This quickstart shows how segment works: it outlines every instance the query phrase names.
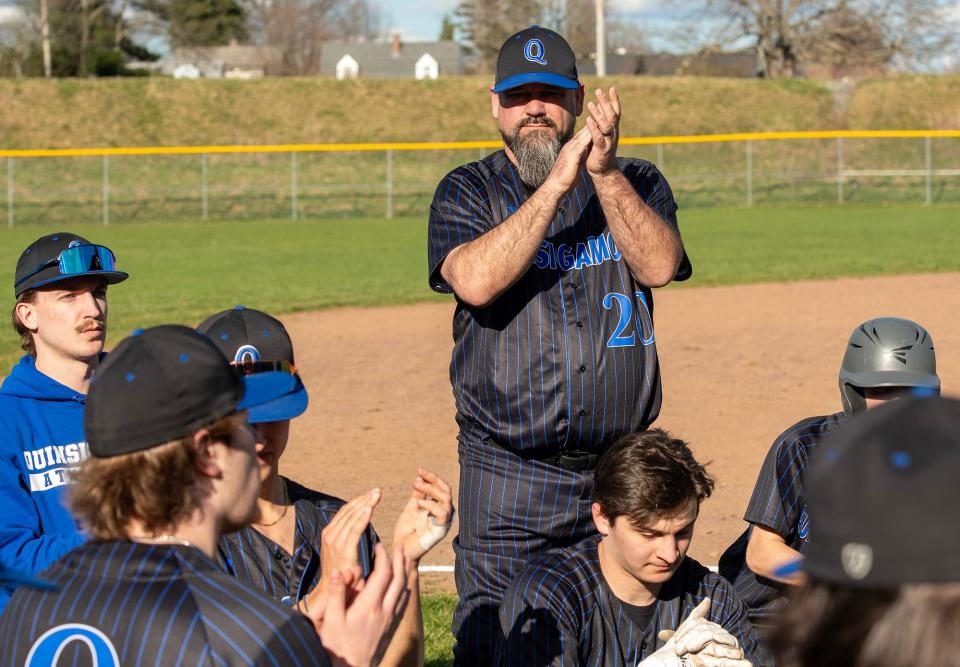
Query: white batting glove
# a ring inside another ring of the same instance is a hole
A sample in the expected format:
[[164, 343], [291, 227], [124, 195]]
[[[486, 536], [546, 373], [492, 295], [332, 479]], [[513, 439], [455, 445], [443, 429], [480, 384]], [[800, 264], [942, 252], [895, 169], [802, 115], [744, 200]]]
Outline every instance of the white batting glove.
[[710, 599], [705, 599], [699, 604], [675, 631], [662, 631], [658, 638], [667, 640], [665, 644], [648, 658], [638, 663], [637, 667], [752, 667], [751, 663], [745, 659], [736, 639], [718, 624], [705, 620], [710, 608]]

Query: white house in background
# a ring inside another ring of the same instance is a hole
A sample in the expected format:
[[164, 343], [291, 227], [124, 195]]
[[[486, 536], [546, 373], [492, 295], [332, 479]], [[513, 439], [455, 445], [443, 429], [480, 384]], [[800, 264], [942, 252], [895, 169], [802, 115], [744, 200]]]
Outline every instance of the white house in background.
[[415, 71], [414, 75], [417, 80], [430, 79], [437, 79], [439, 74], [439, 63], [428, 53], [424, 53], [415, 64]]
[[169, 56], [163, 61], [162, 72], [178, 78], [218, 78], [253, 79], [268, 76], [276, 70], [282, 58], [282, 53], [280, 49], [273, 47], [242, 45], [233, 43], [227, 46], [175, 48]]
[[[383, 78], [435, 79], [441, 76], [464, 74], [464, 49], [454, 41], [419, 42], [403, 43], [395, 33], [390, 42], [352, 42], [340, 41], [323, 43], [321, 53], [321, 74], [339, 79], [360, 77]], [[353, 76], [346, 74], [352, 70], [345, 63], [353, 64]]]
[[359, 75], [359, 64], [351, 55], [347, 54], [342, 57], [336, 64], [335, 69], [335, 75], [338, 80], [349, 79], [356, 79]]
[[196, 79], [200, 78], [201, 72], [195, 65], [189, 63], [185, 63], [179, 65], [173, 69], [172, 76], [176, 79]]

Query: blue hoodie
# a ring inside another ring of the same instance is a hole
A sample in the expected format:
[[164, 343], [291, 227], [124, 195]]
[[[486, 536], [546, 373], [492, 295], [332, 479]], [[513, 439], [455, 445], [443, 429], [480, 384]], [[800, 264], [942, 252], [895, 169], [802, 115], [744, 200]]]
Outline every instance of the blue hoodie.
[[[85, 396], [59, 383], [37, 370], [33, 357], [23, 356], [0, 387], [0, 566], [27, 573], [37, 573], [86, 540], [63, 503], [70, 470], [77, 467], [88, 455], [83, 426]], [[6, 605], [13, 589], [0, 586], [0, 613]]]

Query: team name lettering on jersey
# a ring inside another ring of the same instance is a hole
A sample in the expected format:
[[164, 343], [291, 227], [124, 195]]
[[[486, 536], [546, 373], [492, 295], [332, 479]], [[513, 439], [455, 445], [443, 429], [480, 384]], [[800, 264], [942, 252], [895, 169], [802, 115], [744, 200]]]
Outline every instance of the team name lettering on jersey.
[[608, 261], [618, 262], [621, 258], [621, 253], [617, 248], [610, 232], [596, 236], [589, 236], [585, 242], [579, 242], [574, 246], [563, 243], [557, 245], [547, 240], [543, 241], [533, 260], [534, 265], [540, 269], [558, 269], [562, 271], [579, 270], [589, 266], [597, 266]]
[[23, 454], [26, 467], [30, 472], [29, 477], [31, 491], [42, 491], [58, 487], [70, 483], [70, 475], [83, 461], [89, 457], [89, 449], [86, 441], [63, 445], [50, 445], [27, 451]]

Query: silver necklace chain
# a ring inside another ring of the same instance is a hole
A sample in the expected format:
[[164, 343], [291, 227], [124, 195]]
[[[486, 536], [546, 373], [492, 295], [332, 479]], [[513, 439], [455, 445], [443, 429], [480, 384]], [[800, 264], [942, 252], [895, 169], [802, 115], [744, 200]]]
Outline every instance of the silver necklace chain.
[[144, 535], [140, 536], [136, 535], [129, 536], [130, 540], [141, 542], [158, 543], [177, 544], [193, 548], [197, 548], [193, 543], [186, 539], [175, 535], [162, 534], [160, 535]]

